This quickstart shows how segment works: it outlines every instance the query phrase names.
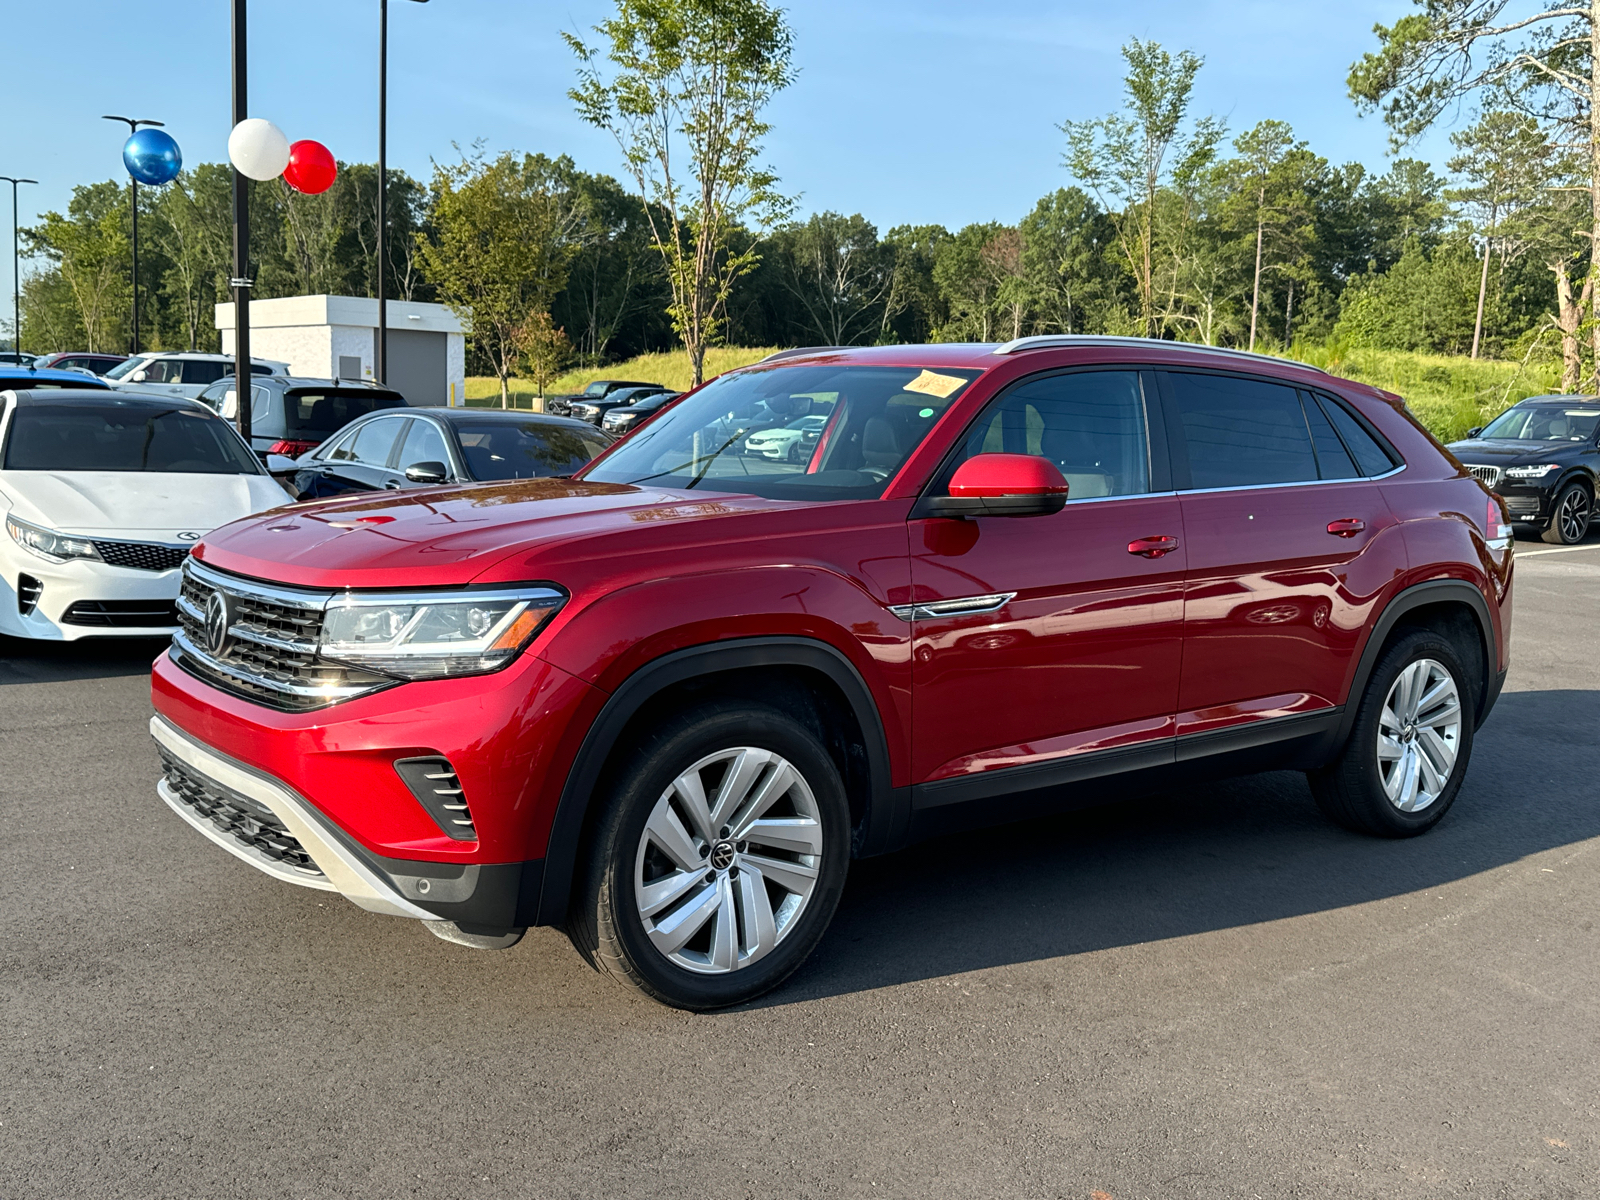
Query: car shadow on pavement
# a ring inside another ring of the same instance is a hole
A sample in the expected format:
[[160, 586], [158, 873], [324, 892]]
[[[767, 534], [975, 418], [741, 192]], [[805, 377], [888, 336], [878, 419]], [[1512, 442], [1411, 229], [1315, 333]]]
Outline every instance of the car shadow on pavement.
[[811, 962], [788, 984], [756, 1005], [781, 1004], [1301, 916], [1433, 888], [1550, 849], [1600, 836], [1600, 790], [1595, 787], [1591, 749], [1600, 719], [1600, 690], [1506, 693], [1477, 739], [1465, 786], [1448, 816], [1427, 836], [1401, 841], [1368, 838], [1334, 827], [1319, 814], [1302, 774], [1283, 772], [1199, 784], [1189, 793], [1175, 792], [923, 843], [899, 854], [855, 863], [838, 915]]
[[164, 638], [88, 638], [73, 642], [48, 642], [0, 636], [0, 685], [61, 682], [148, 674], [153, 661], [170, 642]]

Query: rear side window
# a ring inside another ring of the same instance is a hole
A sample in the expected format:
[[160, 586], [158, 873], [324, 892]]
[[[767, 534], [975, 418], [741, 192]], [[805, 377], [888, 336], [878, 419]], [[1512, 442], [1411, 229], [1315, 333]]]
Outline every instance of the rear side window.
[[183, 383], [194, 385], [208, 385], [216, 382], [231, 372], [231, 368], [227, 363], [204, 360], [185, 360], [182, 364]]
[[1228, 376], [1168, 373], [1187, 450], [1192, 489], [1211, 489], [1313, 481], [1321, 478], [1309, 430], [1296, 389], [1283, 385]]
[[1328, 418], [1313, 398], [1302, 393], [1302, 398], [1305, 403], [1305, 414], [1311, 433], [1322, 479], [1353, 479], [1367, 473], [1359, 470]]
[[367, 423], [357, 433], [352, 443], [347, 443], [348, 448], [345, 457], [364, 465], [379, 467], [386, 466], [396, 440], [405, 422], [399, 418], [384, 418]]
[[1150, 491], [1149, 448], [1144, 397], [1139, 373], [1131, 371], [1097, 371], [1048, 376], [1024, 382], [995, 401], [980, 417], [954, 463], [947, 466], [947, 473], [976, 454], [1000, 452], [1041, 456], [1054, 462], [1067, 480], [1069, 500], [1141, 494]]
[[1324, 396], [1317, 396], [1316, 401], [1338, 433], [1344, 445], [1353, 457], [1363, 476], [1382, 475], [1398, 465], [1394, 456], [1372, 436], [1360, 422], [1340, 404]]
[[325, 435], [336, 431], [357, 418], [381, 409], [403, 407], [405, 402], [397, 395], [381, 393], [315, 391], [292, 389], [285, 393], [285, 428], [288, 433], [307, 432]]

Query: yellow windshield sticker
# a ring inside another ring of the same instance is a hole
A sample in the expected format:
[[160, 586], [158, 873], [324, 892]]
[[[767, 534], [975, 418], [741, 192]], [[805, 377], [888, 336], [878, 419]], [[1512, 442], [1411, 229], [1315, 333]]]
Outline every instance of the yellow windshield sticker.
[[960, 377], [938, 374], [924, 369], [919, 376], [903, 387], [905, 392], [926, 394], [941, 398], [947, 398], [968, 381]]

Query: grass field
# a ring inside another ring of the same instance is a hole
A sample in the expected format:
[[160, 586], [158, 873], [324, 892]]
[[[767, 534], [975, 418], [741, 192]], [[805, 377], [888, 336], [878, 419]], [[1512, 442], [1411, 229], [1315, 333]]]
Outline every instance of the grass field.
[[[547, 385], [547, 393], [558, 394], [578, 392], [595, 379], [621, 379], [658, 384], [676, 390], [687, 390], [691, 377], [690, 366], [686, 356], [680, 351], [644, 355], [603, 368], [583, 369], [566, 373]], [[778, 348], [753, 348], [721, 347], [707, 351], [705, 373], [707, 378], [758, 361]], [[467, 405], [475, 407], [500, 407], [498, 381], [492, 377], [471, 377], [466, 380]], [[537, 393], [530, 381], [514, 379], [510, 388], [513, 407], [534, 408]]]
[[[1556, 390], [1560, 365], [1545, 361], [1530, 364], [1327, 346], [1298, 346], [1293, 356], [1336, 375], [1366, 383], [1401, 395], [1424, 424], [1443, 441], [1457, 440], [1472, 426], [1485, 424], [1503, 409], [1526, 397]], [[551, 383], [546, 390], [555, 394], [577, 392], [594, 379], [617, 378], [659, 383], [680, 391], [689, 384], [689, 362], [681, 352], [645, 355], [606, 367], [569, 372]], [[725, 347], [712, 350], [707, 354], [707, 377], [760, 360], [774, 349]], [[473, 377], [466, 381], [467, 404], [478, 407], [499, 407], [498, 383], [491, 377]], [[536, 408], [537, 392], [527, 380], [512, 380], [512, 407]]]

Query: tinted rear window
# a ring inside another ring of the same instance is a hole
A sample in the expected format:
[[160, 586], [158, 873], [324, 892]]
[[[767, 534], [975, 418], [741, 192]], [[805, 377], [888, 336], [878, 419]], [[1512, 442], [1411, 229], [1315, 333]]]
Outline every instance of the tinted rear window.
[[105, 471], [217, 474], [260, 474], [260, 465], [222, 420], [189, 407], [168, 409], [114, 404], [24, 405], [15, 413], [7, 440], [4, 465], [6, 470]]
[[539, 422], [476, 421], [464, 420], [453, 424], [467, 468], [473, 479], [482, 481], [570, 475], [578, 471], [610, 444], [609, 439], [598, 432]]
[[285, 393], [285, 427], [287, 432], [313, 432], [325, 435], [336, 431], [355, 419], [381, 409], [404, 407], [405, 401], [397, 394], [292, 389]]

